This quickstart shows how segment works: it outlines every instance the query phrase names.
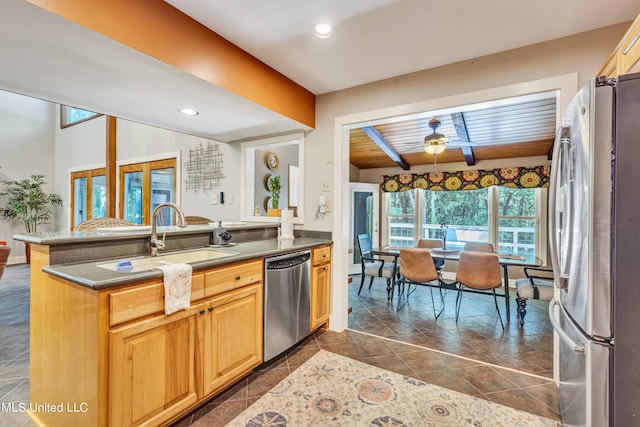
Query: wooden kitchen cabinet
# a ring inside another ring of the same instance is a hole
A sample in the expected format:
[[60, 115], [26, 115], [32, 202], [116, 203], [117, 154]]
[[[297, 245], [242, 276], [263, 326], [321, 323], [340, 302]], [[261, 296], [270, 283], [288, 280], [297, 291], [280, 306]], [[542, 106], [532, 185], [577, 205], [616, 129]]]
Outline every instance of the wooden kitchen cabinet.
[[599, 74], [608, 77], [616, 77], [619, 75], [640, 72], [640, 15], [638, 15], [613, 52], [608, 59], [604, 67], [600, 70]]
[[191, 308], [164, 315], [164, 296], [162, 280], [151, 280], [124, 286], [94, 290], [43, 272], [42, 268], [49, 264], [47, 246], [33, 245], [32, 252], [30, 398], [31, 402], [66, 402], [70, 405], [82, 405], [82, 411], [41, 411], [28, 414], [38, 426], [78, 425], [95, 427], [143, 425], [150, 426], [169, 425], [248, 373], [262, 362], [263, 281], [262, 258], [228, 264], [195, 273], [192, 278]]
[[327, 245], [313, 250], [311, 257], [312, 261], [311, 278], [311, 292], [310, 310], [311, 314], [310, 325], [311, 331], [324, 324], [329, 320], [330, 312], [330, 295], [331, 273], [331, 246]]
[[243, 375], [262, 362], [262, 349], [263, 293], [261, 284], [255, 284], [219, 296], [204, 303], [203, 326], [204, 394], [207, 395], [216, 391]]
[[198, 401], [196, 382], [196, 347], [198, 314], [202, 310], [201, 305], [166, 316], [158, 316], [110, 331], [111, 352], [110, 359], [109, 425], [116, 426], [155, 426], [187, 409]]

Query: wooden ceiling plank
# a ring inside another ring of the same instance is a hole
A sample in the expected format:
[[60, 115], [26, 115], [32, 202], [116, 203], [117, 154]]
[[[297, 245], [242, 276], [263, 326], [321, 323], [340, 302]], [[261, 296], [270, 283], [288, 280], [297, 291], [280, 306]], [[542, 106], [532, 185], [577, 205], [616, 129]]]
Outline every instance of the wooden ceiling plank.
[[410, 166], [402, 157], [385, 139], [373, 126], [366, 126], [361, 129], [380, 147], [381, 151], [382, 150], [399, 166], [404, 170], [409, 170]]

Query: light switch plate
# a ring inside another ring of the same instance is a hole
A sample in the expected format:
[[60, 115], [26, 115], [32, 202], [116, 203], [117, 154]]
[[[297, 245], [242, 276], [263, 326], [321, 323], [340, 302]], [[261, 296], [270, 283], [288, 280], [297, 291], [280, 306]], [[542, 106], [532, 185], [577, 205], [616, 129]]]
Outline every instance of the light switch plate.
[[211, 197], [210, 202], [213, 206], [214, 205], [218, 204], [218, 196], [217, 194], [213, 194]]

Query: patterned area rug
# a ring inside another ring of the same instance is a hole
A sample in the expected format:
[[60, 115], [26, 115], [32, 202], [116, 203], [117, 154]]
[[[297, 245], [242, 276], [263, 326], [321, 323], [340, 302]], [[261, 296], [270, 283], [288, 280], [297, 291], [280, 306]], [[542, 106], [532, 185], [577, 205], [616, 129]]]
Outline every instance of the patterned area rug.
[[487, 427], [515, 427], [556, 426], [555, 422], [550, 420], [394, 373], [345, 357], [321, 350], [231, 422], [229, 426], [239, 427], [330, 426], [421, 426], [455, 427], [460, 426]]

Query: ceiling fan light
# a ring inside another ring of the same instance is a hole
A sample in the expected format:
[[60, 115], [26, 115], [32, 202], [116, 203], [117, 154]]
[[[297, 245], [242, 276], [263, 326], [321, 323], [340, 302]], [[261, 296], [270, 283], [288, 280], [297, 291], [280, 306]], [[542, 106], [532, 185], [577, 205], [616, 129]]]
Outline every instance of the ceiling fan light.
[[426, 152], [434, 156], [436, 156], [444, 152], [446, 148], [445, 142], [444, 144], [437, 140], [429, 141], [425, 141], [424, 148], [425, 152]]

